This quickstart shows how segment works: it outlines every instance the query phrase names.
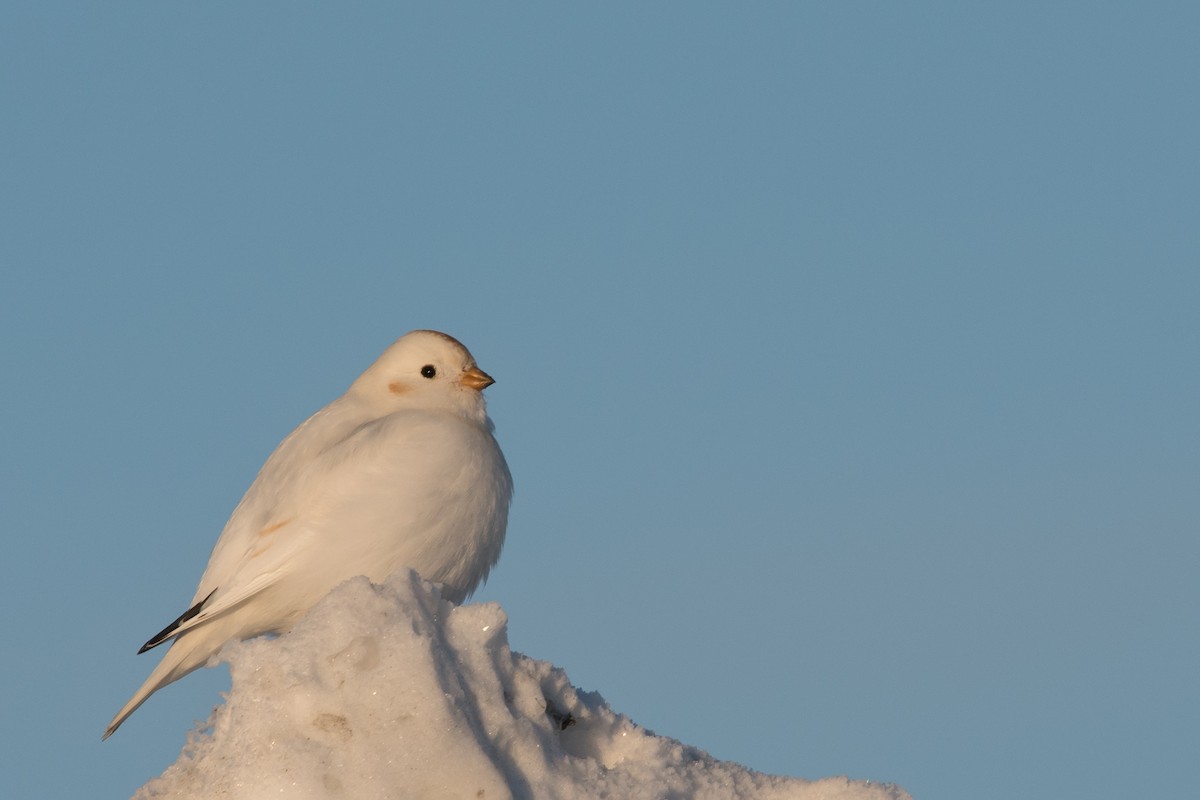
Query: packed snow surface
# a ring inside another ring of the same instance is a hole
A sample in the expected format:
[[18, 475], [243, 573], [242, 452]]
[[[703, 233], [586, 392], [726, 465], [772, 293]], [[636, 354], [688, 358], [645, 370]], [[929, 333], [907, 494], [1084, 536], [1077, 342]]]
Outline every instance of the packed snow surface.
[[378, 586], [363, 578], [347, 581], [322, 601], [288, 634], [227, 645], [221, 656], [231, 667], [232, 687], [225, 703], [215, 709], [203, 730], [193, 733], [179, 760], [138, 792], [136, 798], [419, 798], [621, 798], [794, 798], [804, 800], [912, 800], [900, 787], [831, 778], [813, 781], [762, 774], [652, 733], [610, 709], [598, 694], [574, 689], [561, 669], [509, 650], [505, 614], [496, 604], [454, 606], [414, 573], [404, 571]]

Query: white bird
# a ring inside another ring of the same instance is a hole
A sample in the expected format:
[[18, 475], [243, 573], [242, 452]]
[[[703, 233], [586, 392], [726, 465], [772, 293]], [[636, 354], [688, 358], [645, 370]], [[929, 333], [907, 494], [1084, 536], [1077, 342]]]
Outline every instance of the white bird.
[[505, 534], [512, 487], [510, 472], [494, 437], [481, 390], [494, 383], [457, 339], [439, 332], [418, 329], [396, 340], [342, 395], [296, 428], [272, 453], [224, 527], [187, 611], [143, 645], [139, 653], [174, 639], [163, 660], [109, 724], [105, 739], [155, 691], [204, 665], [227, 641], [287, 630], [322, 597], [344, 580], [361, 575], [379, 582], [399, 568], [412, 567], [425, 579], [443, 585], [443, 596], [459, 604], [477, 588], [499, 557]]

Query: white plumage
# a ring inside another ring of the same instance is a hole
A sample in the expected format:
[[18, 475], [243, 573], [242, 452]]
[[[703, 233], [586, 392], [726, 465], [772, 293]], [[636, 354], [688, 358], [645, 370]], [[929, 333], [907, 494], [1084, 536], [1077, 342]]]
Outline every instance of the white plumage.
[[213, 550], [188, 611], [152, 639], [139, 652], [174, 638], [162, 661], [109, 725], [105, 739], [155, 691], [202, 666], [228, 641], [287, 629], [337, 584], [360, 574], [379, 582], [400, 567], [414, 568], [426, 579], [443, 585], [443, 596], [460, 603], [483, 581], [500, 556], [513, 482], [494, 436], [481, 391], [493, 382], [456, 338], [433, 331], [414, 331], [396, 341], [342, 395], [296, 428], [272, 453], [228, 521]]

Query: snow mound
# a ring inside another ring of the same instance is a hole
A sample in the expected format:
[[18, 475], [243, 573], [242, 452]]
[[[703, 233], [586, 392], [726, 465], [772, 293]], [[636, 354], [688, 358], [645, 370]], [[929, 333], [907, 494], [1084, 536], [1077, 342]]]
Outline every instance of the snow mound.
[[413, 572], [402, 572], [378, 586], [361, 577], [344, 583], [323, 600], [288, 634], [231, 644], [220, 654], [231, 666], [232, 687], [225, 704], [216, 708], [204, 729], [192, 733], [178, 761], [136, 793], [135, 798], [183, 797], [381, 798], [620, 798], [795, 798], [801, 800], [912, 800], [900, 787], [830, 778], [814, 781], [764, 775], [650, 732], [611, 710], [598, 694], [574, 689], [561, 668], [509, 651], [504, 610], [492, 603], [455, 607]]

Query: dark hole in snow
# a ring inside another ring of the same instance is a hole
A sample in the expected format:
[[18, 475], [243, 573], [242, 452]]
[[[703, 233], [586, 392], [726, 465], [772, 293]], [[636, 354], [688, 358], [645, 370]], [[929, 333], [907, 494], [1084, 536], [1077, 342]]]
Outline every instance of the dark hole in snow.
[[575, 724], [576, 720], [570, 712], [565, 712], [557, 708], [547, 698], [546, 703], [546, 715], [553, 721], [560, 731], [564, 730], [571, 725]]

